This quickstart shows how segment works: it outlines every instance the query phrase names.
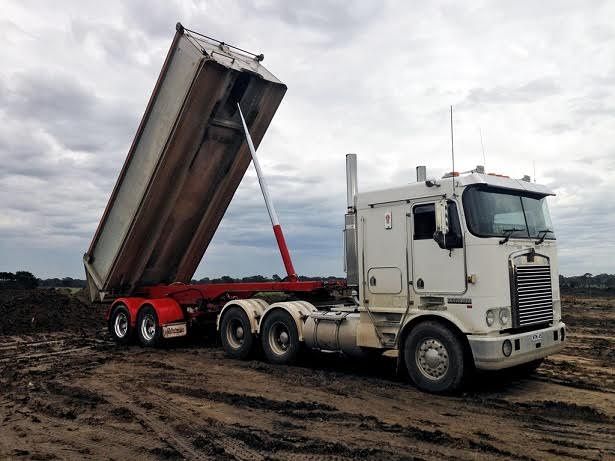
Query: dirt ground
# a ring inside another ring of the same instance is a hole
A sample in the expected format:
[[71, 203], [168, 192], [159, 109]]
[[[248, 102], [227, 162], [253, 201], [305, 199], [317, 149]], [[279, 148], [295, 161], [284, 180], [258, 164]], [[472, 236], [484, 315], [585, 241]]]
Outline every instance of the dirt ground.
[[[562, 353], [552, 357], [533, 375], [523, 378], [505, 373], [480, 375], [460, 396], [446, 397], [424, 394], [394, 375], [393, 359], [372, 363], [361, 363], [321, 354], [308, 355], [295, 367], [274, 366], [257, 359], [246, 362], [227, 360], [218, 346], [203, 342], [181, 342], [157, 351], [133, 346], [122, 349], [109, 342], [102, 328], [78, 329], [57, 327], [27, 329], [24, 333], [0, 336], [0, 459], [220, 459], [254, 460], [269, 459], [307, 460], [386, 459], [615, 459], [615, 321], [615, 299], [568, 299], [564, 304], [565, 318], [570, 328], [569, 345]], [[91, 310], [88, 315], [103, 315]]]

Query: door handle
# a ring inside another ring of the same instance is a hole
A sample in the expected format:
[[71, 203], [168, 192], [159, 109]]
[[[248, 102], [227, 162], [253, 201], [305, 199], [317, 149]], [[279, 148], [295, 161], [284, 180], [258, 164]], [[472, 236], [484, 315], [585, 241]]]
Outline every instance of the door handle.
[[372, 286], [376, 286], [377, 282], [376, 278], [373, 276], [371, 276], [369, 280], [369, 285]]

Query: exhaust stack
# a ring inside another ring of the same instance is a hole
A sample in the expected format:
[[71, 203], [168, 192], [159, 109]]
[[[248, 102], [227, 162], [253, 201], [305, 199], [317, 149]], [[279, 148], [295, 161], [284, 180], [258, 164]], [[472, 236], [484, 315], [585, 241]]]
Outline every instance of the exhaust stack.
[[357, 287], [359, 283], [358, 256], [357, 237], [357, 196], [358, 192], [357, 171], [357, 158], [356, 154], [346, 154], [346, 161], [347, 193], [347, 212], [345, 216], [344, 239], [344, 267], [347, 277], [347, 285], [350, 287]]
[[357, 173], [357, 158], [356, 154], [346, 154], [346, 170], [347, 192], [347, 207], [349, 213], [356, 211], [356, 197], [358, 192]]
[[417, 166], [416, 169], [416, 178], [417, 182], [422, 182], [426, 181], [427, 177], [426, 172], [426, 166]]

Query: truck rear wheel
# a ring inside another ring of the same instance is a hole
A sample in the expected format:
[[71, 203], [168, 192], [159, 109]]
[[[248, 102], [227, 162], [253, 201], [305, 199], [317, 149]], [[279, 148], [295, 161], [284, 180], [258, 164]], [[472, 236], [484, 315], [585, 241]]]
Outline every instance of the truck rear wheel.
[[276, 310], [267, 316], [261, 331], [261, 339], [264, 353], [270, 363], [283, 364], [288, 364], [295, 361], [300, 347], [298, 332], [294, 319], [290, 314], [282, 310]]
[[141, 344], [146, 347], [154, 347], [160, 342], [162, 335], [162, 330], [159, 324], [156, 312], [154, 308], [150, 306], [145, 306], [139, 312], [137, 320], [137, 334]]
[[130, 314], [127, 308], [122, 304], [115, 307], [109, 319], [108, 330], [113, 340], [120, 344], [127, 344], [130, 342], [133, 332], [130, 323]]
[[418, 325], [411, 330], [404, 343], [404, 360], [411, 379], [421, 390], [434, 393], [448, 393], [457, 390], [462, 383], [465, 371], [464, 354], [463, 346], [455, 334], [445, 326], [433, 321], [428, 321]]
[[228, 309], [223, 315], [220, 326], [221, 340], [225, 353], [230, 357], [243, 360], [249, 357], [252, 351], [254, 339], [249, 319], [243, 309], [234, 305]]

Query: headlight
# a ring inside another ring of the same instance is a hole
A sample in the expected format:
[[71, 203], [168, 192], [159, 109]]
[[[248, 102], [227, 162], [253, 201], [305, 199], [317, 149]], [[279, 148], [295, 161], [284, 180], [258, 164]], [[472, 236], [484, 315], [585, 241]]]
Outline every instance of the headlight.
[[504, 308], [499, 310], [499, 318], [502, 325], [506, 325], [508, 322], [510, 318], [510, 313], [508, 309]]
[[488, 310], [486, 314], [486, 322], [489, 327], [490, 327], [494, 324], [495, 320], [495, 314], [493, 310]]

